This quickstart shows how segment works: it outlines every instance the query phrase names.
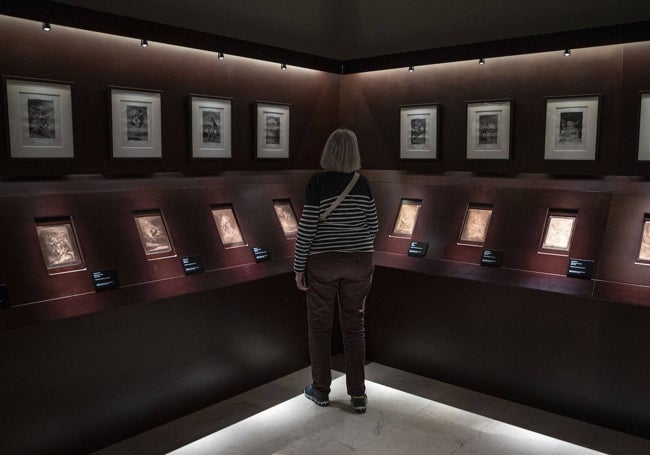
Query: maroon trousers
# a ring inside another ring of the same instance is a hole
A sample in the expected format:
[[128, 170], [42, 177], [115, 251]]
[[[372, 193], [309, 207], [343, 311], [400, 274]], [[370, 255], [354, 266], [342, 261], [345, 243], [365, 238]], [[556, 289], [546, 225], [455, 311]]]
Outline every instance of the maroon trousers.
[[365, 313], [365, 301], [371, 286], [374, 269], [372, 253], [340, 252], [330, 252], [312, 255], [308, 258], [306, 270], [307, 284], [309, 288], [307, 292], [308, 330], [313, 386], [318, 394], [326, 395], [330, 393], [331, 375], [331, 335], [333, 323], [334, 307], [338, 297], [340, 320], [344, 347], [347, 391], [350, 396], [362, 396], [365, 391], [365, 377], [364, 368], [366, 348], [364, 319]]

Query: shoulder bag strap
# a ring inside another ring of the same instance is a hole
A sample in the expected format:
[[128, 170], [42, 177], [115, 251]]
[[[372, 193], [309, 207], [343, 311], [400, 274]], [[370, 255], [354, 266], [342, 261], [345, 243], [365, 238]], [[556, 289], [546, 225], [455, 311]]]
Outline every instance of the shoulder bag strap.
[[359, 178], [359, 173], [355, 172], [351, 180], [347, 186], [343, 191], [337, 198], [319, 218], [320, 222], [324, 221], [331, 213], [345, 198], [350, 192], [356, 183]]

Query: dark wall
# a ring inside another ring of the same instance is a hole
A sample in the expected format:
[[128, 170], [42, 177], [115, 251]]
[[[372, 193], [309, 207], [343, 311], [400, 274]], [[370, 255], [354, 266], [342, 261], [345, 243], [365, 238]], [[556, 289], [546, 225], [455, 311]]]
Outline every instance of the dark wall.
[[[73, 160], [30, 160], [8, 159], [6, 121], [6, 111], [2, 111], [0, 135], [0, 175], [9, 176], [74, 174], [78, 173], [125, 174], [174, 171], [196, 174], [212, 174], [225, 170], [309, 169], [318, 167], [318, 158], [327, 135], [338, 126], [339, 80], [337, 75], [294, 67], [282, 72], [279, 64], [259, 61], [228, 55], [220, 62], [214, 53], [152, 42], [148, 48], [141, 48], [139, 38], [128, 38], [57, 26], [49, 33], [43, 32], [39, 22], [0, 16], [0, 75], [71, 82], [75, 156]], [[109, 85], [162, 91], [162, 159], [110, 160], [110, 132]], [[189, 118], [188, 97], [191, 93], [232, 98], [232, 159], [216, 160], [189, 160]], [[278, 160], [255, 160], [253, 153], [255, 133], [253, 103], [257, 100], [291, 104], [290, 121], [290, 158]]]
[[[650, 164], [636, 162], [640, 91], [650, 89], [650, 42], [593, 48], [575, 49], [570, 57], [565, 57], [561, 51], [488, 59], [485, 65], [479, 65], [477, 60], [416, 67], [412, 74], [405, 68], [342, 76], [341, 88], [341, 122], [358, 132], [362, 148], [371, 151], [371, 158], [363, 163], [367, 169], [401, 169], [417, 171], [463, 171], [511, 174], [526, 173], [543, 173], [567, 175], [648, 175]], [[575, 96], [585, 94], [601, 94], [600, 129], [596, 161], [544, 161], [546, 97]], [[511, 129], [513, 133], [510, 161], [466, 160], [466, 102], [499, 99], [511, 99], [513, 104]], [[440, 103], [441, 117], [439, 160], [401, 160], [399, 152], [399, 125], [400, 105]]]

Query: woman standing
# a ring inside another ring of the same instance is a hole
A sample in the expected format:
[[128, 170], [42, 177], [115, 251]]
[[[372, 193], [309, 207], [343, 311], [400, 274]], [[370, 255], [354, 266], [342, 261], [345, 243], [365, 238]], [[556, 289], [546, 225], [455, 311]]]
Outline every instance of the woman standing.
[[356, 135], [351, 130], [342, 128], [330, 134], [322, 153], [320, 163], [325, 172], [314, 174], [307, 184], [305, 204], [298, 228], [294, 266], [296, 284], [299, 289], [307, 292], [309, 344], [313, 382], [304, 389], [305, 396], [320, 406], [328, 406], [331, 380], [331, 334], [333, 323], [334, 305], [338, 297], [341, 330], [343, 335], [347, 391], [350, 396], [355, 412], [362, 413], [366, 411], [367, 399], [365, 392], [365, 329], [364, 325], [365, 301], [371, 286], [373, 271], [373, 246], [378, 227], [377, 213], [368, 180], [357, 173], [360, 168], [360, 157]]

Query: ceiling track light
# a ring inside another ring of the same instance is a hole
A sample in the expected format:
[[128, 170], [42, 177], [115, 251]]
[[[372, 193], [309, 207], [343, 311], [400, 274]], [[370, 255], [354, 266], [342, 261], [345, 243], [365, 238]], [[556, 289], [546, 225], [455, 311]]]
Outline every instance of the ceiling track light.
[[572, 52], [571, 49], [566, 48], [568, 49], [565, 49], [564, 52], [564, 56], [568, 57], [569, 55], [570, 57]]
[[287, 69], [287, 65], [284, 63], [282, 63], [281, 66], [281, 70], [283, 70], [283, 71]]
[[480, 58], [479, 61], [479, 65], [485, 65], [485, 61], [484, 58]]
[[145, 48], [148, 47], [148, 40], [146, 39], [141, 39], [141, 47]]
[[218, 52], [218, 60], [224, 60], [225, 57], [223, 53], [222, 52]]
[[410, 66], [409, 67], [408, 71], [412, 73], [413, 71], [414, 73], [414, 66], [412, 65]]
[[42, 25], [42, 30], [47, 32], [51, 31], [51, 26], [49, 22], [43, 22]]

